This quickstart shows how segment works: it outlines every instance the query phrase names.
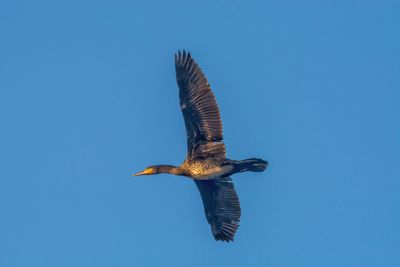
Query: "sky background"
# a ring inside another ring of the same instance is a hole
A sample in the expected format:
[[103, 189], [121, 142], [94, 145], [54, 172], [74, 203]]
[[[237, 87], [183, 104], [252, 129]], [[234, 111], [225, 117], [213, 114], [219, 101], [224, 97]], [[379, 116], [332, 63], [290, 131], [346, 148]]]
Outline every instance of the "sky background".
[[[1, 0], [0, 8], [0, 266], [246, 266], [400, 266], [400, 121], [400, 5], [398, 1], [108, 1], [82, 0], [56, 1]], [[131, 174], [153, 164], [180, 164], [186, 155], [186, 134], [178, 103], [173, 56], [176, 51], [184, 48], [189, 51], [205, 72], [217, 98], [224, 124], [224, 134], [229, 158], [240, 159], [256, 156], [267, 160], [271, 163], [265, 173], [244, 173], [233, 177], [241, 201], [242, 219], [234, 243], [215, 242], [204, 215], [199, 193], [191, 179], [167, 175], [132, 177]]]

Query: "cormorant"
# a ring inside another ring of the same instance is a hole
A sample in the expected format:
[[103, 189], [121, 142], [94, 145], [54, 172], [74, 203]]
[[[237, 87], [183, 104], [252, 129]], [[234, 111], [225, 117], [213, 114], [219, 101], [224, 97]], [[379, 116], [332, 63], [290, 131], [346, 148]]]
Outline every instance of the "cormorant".
[[267, 166], [269, 162], [256, 158], [241, 160], [233, 160], [226, 158], [226, 152], [222, 132], [222, 124], [217, 103], [206, 78], [201, 69], [193, 59], [190, 53], [184, 50], [175, 54], [175, 61], [176, 77], [179, 90], [180, 107], [183, 114], [187, 135], [187, 155], [183, 163], [178, 167], [170, 165], [158, 165], [150, 166], [134, 176], [164, 173], [186, 176], [193, 179], [196, 184], [201, 195], [207, 220], [211, 226], [212, 234], [216, 240], [232, 241], [238, 228], [241, 214], [240, 203], [230, 176], [235, 173], [248, 171], [263, 172]]

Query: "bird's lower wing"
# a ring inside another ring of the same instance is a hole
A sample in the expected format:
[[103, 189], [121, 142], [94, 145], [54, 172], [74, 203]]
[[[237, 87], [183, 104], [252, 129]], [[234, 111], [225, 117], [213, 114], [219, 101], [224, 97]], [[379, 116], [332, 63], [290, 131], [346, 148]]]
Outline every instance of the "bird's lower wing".
[[235, 234], [239, 226], [241, 212], [239, 200], [232, 181], [230, 177], [222, 178], [216, 180], [194, 180], [200, 192], [202, 199], [207, 220], [211, 227], [212, 232], [215, 239], [230, 242], [228, 241], [233, 241]]

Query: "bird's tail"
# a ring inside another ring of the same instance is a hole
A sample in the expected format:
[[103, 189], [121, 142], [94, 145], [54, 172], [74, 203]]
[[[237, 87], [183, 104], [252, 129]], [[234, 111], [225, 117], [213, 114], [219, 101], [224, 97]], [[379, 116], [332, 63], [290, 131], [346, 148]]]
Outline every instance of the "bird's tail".
[[256, 172], [261, 172], [265, 170], [268, 165], [268, 162], [264, 160], [257, 158], [250, 158], [248, 159], [247, 159], [235, 162], [235, 167], [236, 167], [238, 172], [243, 172], [247, 171]]

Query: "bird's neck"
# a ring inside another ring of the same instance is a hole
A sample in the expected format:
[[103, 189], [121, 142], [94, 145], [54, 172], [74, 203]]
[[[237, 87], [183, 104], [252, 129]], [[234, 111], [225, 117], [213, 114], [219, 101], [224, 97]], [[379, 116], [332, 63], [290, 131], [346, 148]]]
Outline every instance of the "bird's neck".
[[184, 175], [184, 171], [179, 167], [174, 166], [170, 165], [157, 165], [157, 173], [167, 173], [177, 175]]

